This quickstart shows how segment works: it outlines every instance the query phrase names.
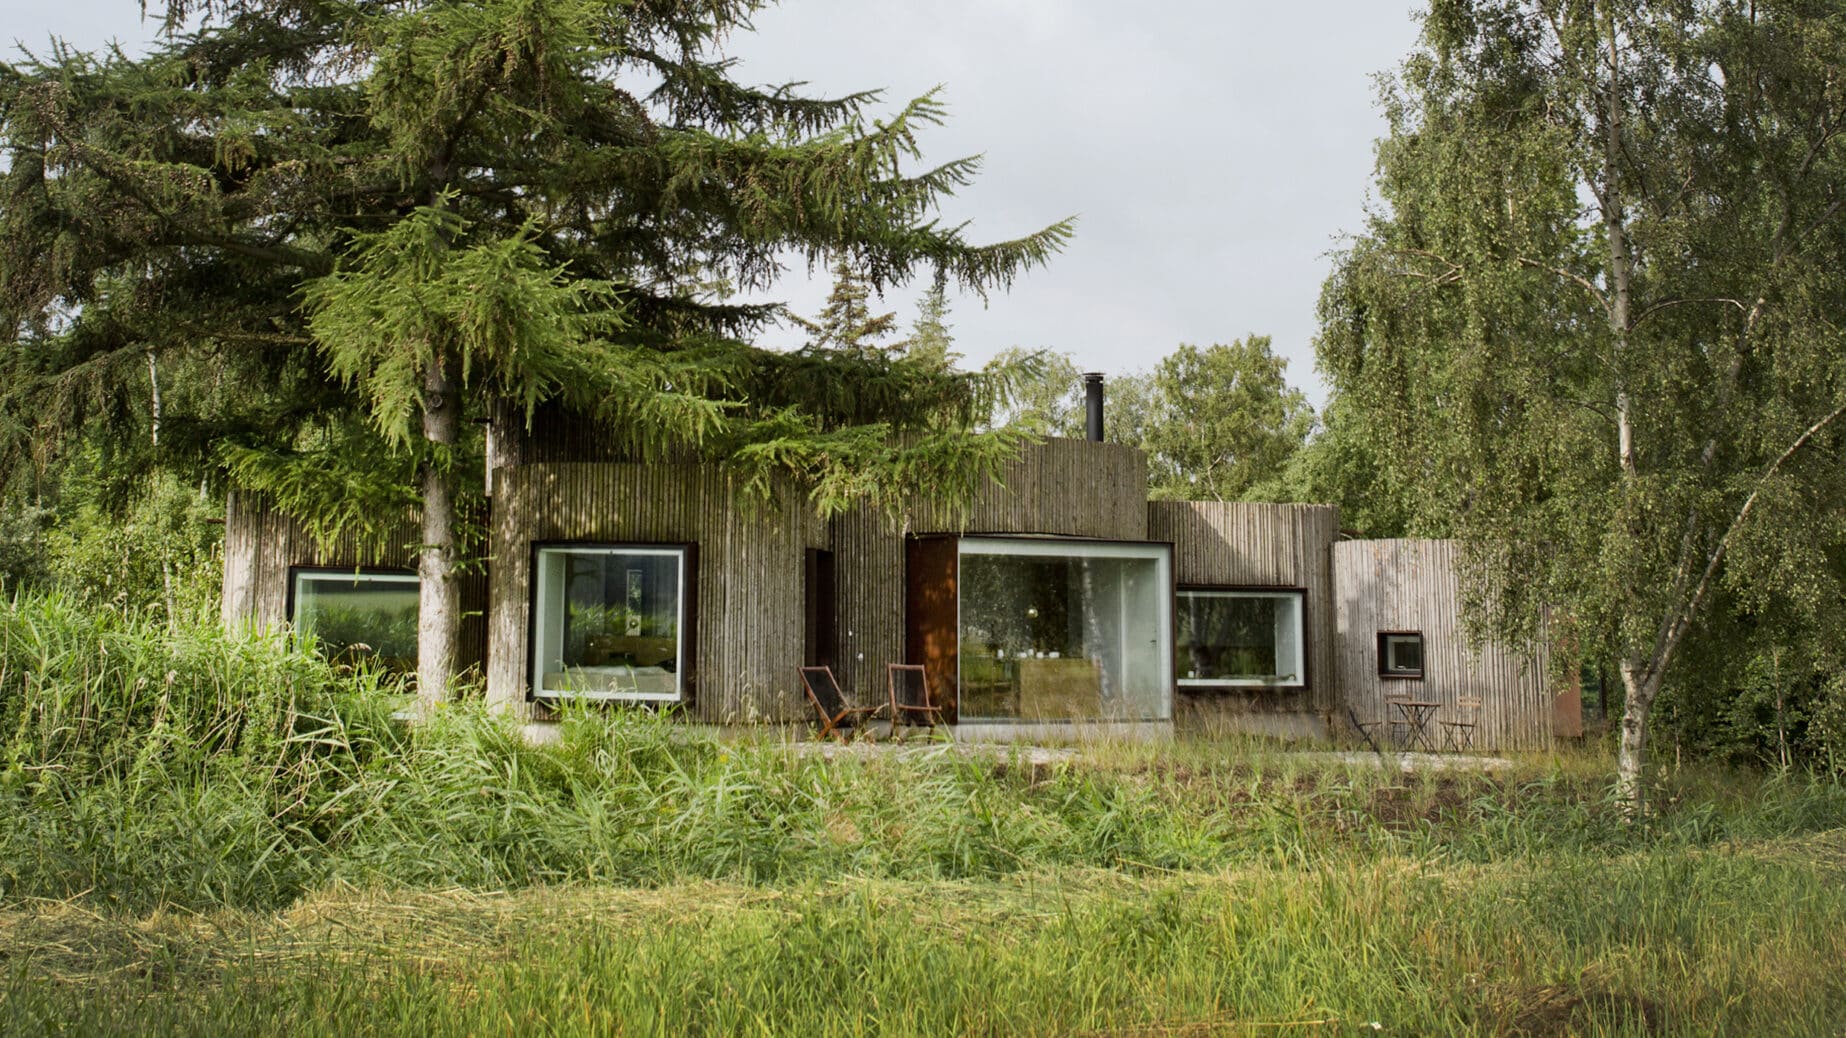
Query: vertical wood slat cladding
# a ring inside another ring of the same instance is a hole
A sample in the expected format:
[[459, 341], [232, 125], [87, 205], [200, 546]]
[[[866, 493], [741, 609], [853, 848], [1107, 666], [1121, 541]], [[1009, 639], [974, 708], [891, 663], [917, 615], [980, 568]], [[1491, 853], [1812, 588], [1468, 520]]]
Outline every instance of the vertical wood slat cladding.
[[[228, 628], [250, 625], [267, 627], [287, 622], [291, 567], [318, 567], [339, 570], [369, 568], [416, 570], [421, 518], [407, 511], [378, 545], [365, 544], [349, 533], [324, 544], [312, 537], [302, 525], [258, 494], [234, 490], [227, 496], [221, 616]], [[459, 578], [463, 616], [459, 645], [459, 664], [464, 668], [482, 665], [486, 654], [487, 579], [478, 566], [465, 568]]]
[[693, 602], [698, 614], [690, 635], [692, 658], [688, 676], [694, 716], [712, 723], [793, 720], [808, 714], [797, 680], [804, 635], [804, 548], [825, 545], [825, 529], [792, 486], [783, 488], [772, 501], [750, 501], [735, 476], [713, 466], [616, 463], [538, 463], [503, 468], [495, 474], [495, 511], [490, 540], [490, 626], [496, 652], [488, 668], [488, 701], [523, 713], [528, 679], [532, 544], [538, 542], [697, 544]]
[[[1173, 543], [1176, 585], [1304, 588], [1304, 637], [1307, 660], [1306, 709], [1319, 713], [1336, 709], [1339, 683], [1335, 660], [1334, 576], [1331, 550], [1338, 536], [1338, 510], [1335, 506], [1222, 502], [1151, 501], [1146, 506], [1149, 540]], [[1293, 693], [1266, 690], [1241, 694], [1261, 707], [1267, 699], [1282, 705]], [[1200, 692], [1192, 698], [1234, 694]]]
[[865, 701], [864, 697], [882, 686], [887, 663], [905, 663], [905, 537], [892, 518], [870, 506], [858, 506], [834, 518], [832, 525], [835, 556], [838, 647], [836, 673], [844, 689]]
[[[1431, 722], [1432, 738], [1441, 738], [1437, 721], [1456, 717], [1456, 698], [1470, 694], [1483, 700], [1474, 742], [1480, 749], [1527, 749], [1547, 746], [1555, 733], [1548, 655], [1543, 646], [1510, 646], [1490, 640], [1472, 652], [1460, 620], [1461, 596], [1453, 541], [1408, 539], [1340, 542], [1333, 548], [1338, 624], [1342, 633], [1338, 654], [1339, 683], [1347, 703], [1360, 719], [1385, 719], [1385, 695], [1405, 695], [1444, 703]], [[1381, 631], [1416, 631], [1423, 636], [1424, 669], [1422, 678], [1385, 678], [1378, 674], [1377, 633]]]
[[964, 521], [956, 511], [925, 501], [913, 512], [911, 533], [983, 533], [1038, 534], [1134, 541], [1147, 539], [1146, 474], [1144, 453], [1132, 447], [1069, 439], [1051, 439], [1027, 448], [975, 497]]

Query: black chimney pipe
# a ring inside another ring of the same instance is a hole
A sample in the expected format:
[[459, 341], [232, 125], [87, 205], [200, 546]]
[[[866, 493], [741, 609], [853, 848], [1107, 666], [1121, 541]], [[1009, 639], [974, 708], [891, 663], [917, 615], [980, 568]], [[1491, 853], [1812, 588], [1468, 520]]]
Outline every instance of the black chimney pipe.
[[1086, 422], [1087, 439], [1093, 442], [1104, 442], [1104, 374], [1097, 372], [1083, 374], [1085, 394]]

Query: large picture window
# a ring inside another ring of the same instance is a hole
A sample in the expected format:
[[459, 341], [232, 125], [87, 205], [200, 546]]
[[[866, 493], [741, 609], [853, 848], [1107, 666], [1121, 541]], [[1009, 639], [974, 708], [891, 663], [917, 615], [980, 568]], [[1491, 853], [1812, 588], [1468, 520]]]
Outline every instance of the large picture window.
[[1151, 721], [1171, 719], [1171, 647], [1170, 548], [1160, 545], [968, 538], [960, 541], [958, 567], [959, 716], [963, 720], [1078, 720]]
[[373, 662], [395, 672], [414, 672], [417, 662], [419, 583], [415, 574], [397, 573], [298, 569], [292, 575], [290, 620], [297, 634], [311, 636], [319, 651], [331, 660], [347, 663]]
[[1296, 590], [1228, 590], [1182, 589], [1178, 592], [1177, 627], [1179, 682], [1181, 686], [1239, 686], [1300, 687], [1305, 685], [1303, 639], [1303, 592]]
[[683, 698], [685, 665], [686, 548], [670, 547], [578, 546], [538, 547], [534, 558], [532, 687], [536, 696], [671, 701]]

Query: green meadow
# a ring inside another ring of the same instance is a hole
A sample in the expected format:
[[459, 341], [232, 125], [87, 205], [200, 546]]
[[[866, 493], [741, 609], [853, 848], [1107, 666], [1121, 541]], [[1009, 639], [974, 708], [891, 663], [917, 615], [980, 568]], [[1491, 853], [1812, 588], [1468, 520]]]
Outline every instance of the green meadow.
[[1298, 755], [1271, 744], [1225, 738], [1092, 746], [1048, 758], [930, 743], [827, 756], [797, 749], [782, 732], [722, 738], [646, 712], [588, 712], [565, 719], [555, 743], [535, 747], [509, 725], [464, 702], [413, 728], [392, 719], [396, 689], [269, 640], [229, 638], [205, 622], [180, 634], [53, 598], [22, 597], [0, 611], [0, 1033], [1013, 1035], [1422, 1034], [1840, 1034], [1846, 1022], [1846, 788], [1827, 776], [1671, 768], [1654, 777], [1649, 814], [1631, 822], [1609, 792], [1610, 760], [1595, 746], [1480, 771], [1402, 773], [1365, 756]]

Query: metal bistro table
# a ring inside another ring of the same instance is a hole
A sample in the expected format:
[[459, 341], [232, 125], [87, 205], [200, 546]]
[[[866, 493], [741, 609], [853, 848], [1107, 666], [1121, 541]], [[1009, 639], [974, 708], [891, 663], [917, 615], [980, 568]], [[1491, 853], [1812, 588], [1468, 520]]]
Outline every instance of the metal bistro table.
[[1438, 701], [1391, 699], [1388, 703], [1404, 716], [1401, 722], [1405, 730], [1404, 747], [1409, 748], [1420, 744], [1428, 752], [1437, 752], [1428, 732], [1428, 723], [1442, 704]]

